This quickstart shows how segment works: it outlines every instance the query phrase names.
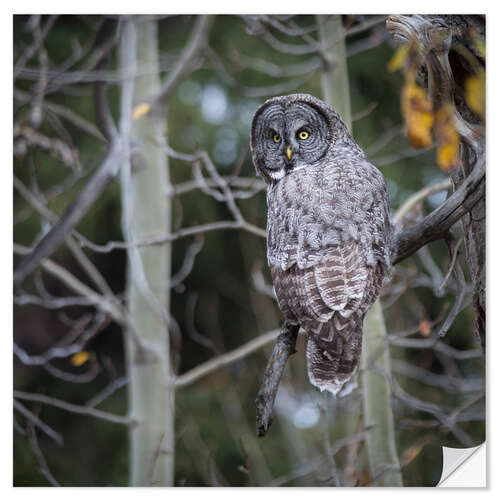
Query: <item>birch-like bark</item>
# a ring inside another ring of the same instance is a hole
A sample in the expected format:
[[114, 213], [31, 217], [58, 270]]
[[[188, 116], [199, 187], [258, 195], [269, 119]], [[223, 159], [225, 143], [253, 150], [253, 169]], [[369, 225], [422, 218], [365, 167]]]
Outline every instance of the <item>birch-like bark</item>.
[[[371, 310], [367, 313], [364, 324], [363, 344], [361, 360], [362, 374], [363, 410], [365, 426], [370, 426], [367, 435], [367, 447], [371, 474], [377, 485], [390, 486], [402, 486], [402, 480], [395, 442], [394, 422], [391, 403], [391, 389], [390, 385], [391, 367], [385, 324], [380, 301], [377, 300]], [[324, 16], [318, 16], [318, 23], [321, 47], [330, 47], [323, 50], [323, 57], [328, 63], [323, 66], [322, 77], [323, 99], [336, 109], [352, 134], [352, 123], [344, 32], [340, 15], [334, 15], [325, 20]], [[380, 373], [388, 374], [385, 378]]]
[[[170, 362], [168, 321], [171, 244], [140, 248], [134, 247], [128, 248], [127, 299], [131, 320], [145, 344], [152, 350], [154, 356], [141, 357], [133, 343], [127, 340], [126, 345], [129, 386], [129, 401], [130, 417], [139, 423], [130, 432], [130, 485], [135, 486], [172, 486], [174, 482], [174, 394]], [[122, 193], [123, 227], [125, 239], [136, 241], [159, 234], [169, 234], [171, 215], [169, 198], [165, 195], [169, 187], [168, 161], [161, 144], [165, 144], [166, 122], [166, 109], [161, 109], [132, 122], [129, 128], [130, 137], [123, 137], [131, 151], [131, 161], [122, 169]], [[123, 71], [128, 75], [134, 67], [135, 73], [133, 98], [127, 110], [131, 117], [132, 107], [160, 91], [157, 28], [156, 22], [137, 22], [129, 20], [124, 22], [120, 58]]]
[[332, 106], [339, 114], [348, 128], [352, 133], [352, 123], [349, 86], [347, 67], [344, 32], [342, 24], [342, 17], [339, 15], [331, 15], [329, 16], [317, 16], [317, 20], [320, 45], [322, 49], [323, 60], [321, 77], [323, 100]]
[[372, 479], [376, 486], [403, 486], [401, 471], [396, 446], [394, 423], [391, 401], [391, 361], [386, 329], [381, 303], [378, 299], [365, 317], [362, 355], [361, 360], [362, 380], [363, 412], [364, 424], [367, 429], [366, 445]]

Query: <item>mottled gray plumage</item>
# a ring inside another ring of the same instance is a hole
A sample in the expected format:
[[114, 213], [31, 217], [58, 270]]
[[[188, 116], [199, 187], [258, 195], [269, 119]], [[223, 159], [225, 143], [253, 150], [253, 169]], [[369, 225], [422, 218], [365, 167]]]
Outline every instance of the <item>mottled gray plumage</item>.
[[307, 94], [294, 94], [269, 99], [257, 111], [252, 122], [251, 143], [254, 165], [267, 184], [267, 256], [280, 308], [288, 324], [299, 325], [308, 333], [307, 354], [308, 375], [312, 384], [336, 394], [355, 372], [359, 362], [362, 342], [362, 327], [365, 314], [378, 297], [384, 278], [390, 270], [390, 248], [392, 236], [385, 179], [378, 169], [369, 162], [361, 149], [354, 141], [337, 113], [321, 100]]

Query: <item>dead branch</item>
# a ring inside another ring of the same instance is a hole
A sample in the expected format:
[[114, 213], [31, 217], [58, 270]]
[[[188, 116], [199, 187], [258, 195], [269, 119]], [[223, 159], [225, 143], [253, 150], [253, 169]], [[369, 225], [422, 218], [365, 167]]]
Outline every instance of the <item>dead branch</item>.
[[469, 213], [475, 205], [485, 197], [485, 167], [484, 158], [482, 158], [464, 182], [443, 204], [428, 215], [421, 221], [412, 227], [398, 232], [395, 237], [395, 243], [391, 260], [394, 265], [407, 258], [423, 246], [431, 242], [445, 237], [451, 227], [465, 215]]
[[256, 399], [256, 416], [257, 436], [264, 437], [272, 422], [272, 413], [275, 399], [281, 378], [285, 367], [289, 357], [296, 352], [295, 348], [299, 327], [285, 324], [282, 333], [279, 335], [271, 356], [266, 367], [263, 380]]

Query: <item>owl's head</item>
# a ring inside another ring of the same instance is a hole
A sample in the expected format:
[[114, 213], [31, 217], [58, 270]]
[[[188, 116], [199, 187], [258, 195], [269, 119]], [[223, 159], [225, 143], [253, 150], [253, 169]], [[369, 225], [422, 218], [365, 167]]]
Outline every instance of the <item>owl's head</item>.
[[348, 133], [346, 128], [339, 116], [332, 108], [322, 101], [307, 94], [293, 94], [286, 96], [280, 96], [267, 100], [255, 113], [252, 124], [251, 137], [251, 146], [254, 164], [258, 174], [262, 176], [267, 183], [275, 183], [285, 176], [297, 170], [313, 165], [323, 158], [336, 140]]

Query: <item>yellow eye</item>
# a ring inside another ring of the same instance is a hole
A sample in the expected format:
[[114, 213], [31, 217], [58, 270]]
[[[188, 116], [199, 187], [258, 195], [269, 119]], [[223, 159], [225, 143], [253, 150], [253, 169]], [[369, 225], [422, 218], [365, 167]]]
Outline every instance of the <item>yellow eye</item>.
[[276, 143], [280, 143], [281, 139], [281, 138], [278, 134], [274, 134], [273, 139], [274, 142]]
[[308, 138], [309, 137], [309, 133], [305, 130], [303, 130], [298, 133], [298, 135], [299, 139], [304, 140]]

